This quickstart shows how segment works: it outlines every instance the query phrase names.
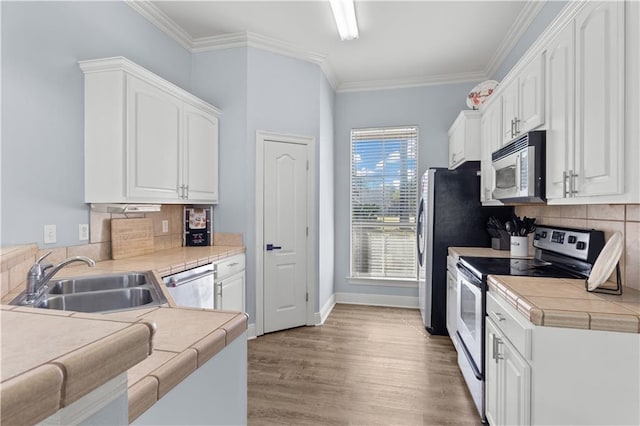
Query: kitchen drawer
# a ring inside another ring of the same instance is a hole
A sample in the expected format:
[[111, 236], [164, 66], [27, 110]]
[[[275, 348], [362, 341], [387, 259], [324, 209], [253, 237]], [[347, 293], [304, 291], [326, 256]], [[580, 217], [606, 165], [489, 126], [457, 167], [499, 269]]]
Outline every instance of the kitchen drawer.
[[487, 314], [495, 323], [503, 334], [511, 343], [526, 359], [531, 360], [531, 345], [533, 325], [527, 320], [513, 307], [496, 294], [488, 291], [486, 307]]
[[245, 268], [245, 255], [239, 254], [222, 260], [215, 263], [216, 278], [220, 279], [244, 270]]

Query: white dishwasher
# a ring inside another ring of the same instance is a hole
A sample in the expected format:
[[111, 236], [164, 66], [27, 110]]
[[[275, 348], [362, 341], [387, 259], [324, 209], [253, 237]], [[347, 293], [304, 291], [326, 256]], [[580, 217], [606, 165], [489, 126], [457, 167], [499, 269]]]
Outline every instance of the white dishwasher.
[[169, 292], [178, 306], [200, 308], [214, 309], [215, 305], [214, 300], [214, 294], [215, 272], [214, 264], [208, 264], [165, 277], [164, 276], [163, 281], [167, 287]]

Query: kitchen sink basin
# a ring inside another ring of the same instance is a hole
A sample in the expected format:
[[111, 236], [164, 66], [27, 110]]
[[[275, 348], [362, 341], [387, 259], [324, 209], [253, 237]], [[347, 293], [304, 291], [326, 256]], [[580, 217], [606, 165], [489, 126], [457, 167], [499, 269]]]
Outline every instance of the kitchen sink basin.
[[76, 311], [81, 312], [101, 312], [128, 309], [148, 305], [154, 301], [150, 290], [141, 288], [128, 288], [124, 289], [102, 291], [91, 293], [80, 293], [60, 295], [50, 295], [33, 306], [39, 308]]
[[57, 280], [48, 284], [49, 290], [49, 294], [68, 294], [89, 292], [116, 289], [123, 289], [141, 286], [148, 283], [146, 274], [138, 273], [130, 273], [126, 274], [115, 274], [85, 277], [81, 277]]
[[37, 308], [94, 313], [119, 311], [131, 309], [161, 305], [167, 302], [160, 286], [151, 273], [144, 273], [135, 272], [125, 273], [76, 277], [52, 280], [48, 283], [40, 296], [32, 303], [25, 303], [26, 297], [24, 292], [9, 303], [13, 305], [30, 306]]

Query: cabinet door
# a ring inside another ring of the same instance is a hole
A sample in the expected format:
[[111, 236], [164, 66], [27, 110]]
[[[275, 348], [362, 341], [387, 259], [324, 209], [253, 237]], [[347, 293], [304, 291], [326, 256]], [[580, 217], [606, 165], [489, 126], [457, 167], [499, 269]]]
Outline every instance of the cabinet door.
[[221, 296], [219, 307], [220, 309], [225, 310], [239, 311], [244, 312], [245, 310], [245, 273], [244, 271], [223, 280], [219, 283]]
[[545, 88], [544, 83], [545, 53], [543, 52], [529, 63], [522, 71], [518, 77], [518, 109], [516, 131], [516, 136], [538, 127], [544, 123], [544, 94]]
[[518, 84], [517, 79], [506, 87], [501, 96], [502, 112], [502, 146], [508, 143], [515, 137], [514, 132], [514, 126], [513, 121], [517, 118], [518, 112]]
[[499, 362], [499, 373], [502, 377], [499, 386], [503, 388], [501, 399], [503, 418], [498, 424], [511, 425], [530, 425], [531, 375], [531, 368], [524, 359], [510, 343], [507, 339], [503, 339], [499, 344], [502, 350], [502, 358]]
[[452, 169], [461, 163], [464, 159], [465, 131], [465, 124], [463, 118], [458, 124], [450, 135], [449, 140], [449, 168]]
[[447, 272], [447, 301], [446, 322], [447, 330], [452, 340], [457, 339], [456, 333], [457, 327], [456, 328], [457, 320], [457, 276], [449, 270]]
[[605, 2], [590, 3], [576, 16], [576, 98], [575, 171], [577, 175], [575, 183], [576, 196], [604, 195], [621, 193], [623, 189], [624, 163], [624, 28], [624, 12], [625, 2]]
[[184, 105], [184, 152], [185, 158], [184, 181], [186, 188], [186, 196], [189, 201], [206, 202], [218, 202], [218, 119], [214, 116], [189, 105]]
[[498, 374], [499, 360], [497, 350], [497, 345], [501, 340], [501, 334], [494, 325], [492, 319], [486, 318], [485, 340], [486, 344], [485, 355], [485, 409], [487, 419], [490, 425], [500, 425], [499, 420], [503, 417], [499, 412], [499, 398], [500, 400], [498, 381], [499, 379]]
[[488, 205], [501, 205], [502, 203], [494, 199], [493, 195], [494, 179], [494, 175], [492, 165], [492, 153], [498, 149], [501, 145], [502, 106], [500, 102], [495, 102], [488, 107], [484, 112], [481, 124], [481, 186], [481, 203]]
[[167, 93], [132, 76], [127, 76], [127, 87], [127, 198], [134, 200], [179, 200], [179, 191], [181, 167], [180, 138], [181, 102]]
[[547, 49], [546, 80], [546, 123], [547, 127], [546, 138], [546, 199], [564, 198], [568, 183], [565, 179], [565, 173], [573, 167], [574, 125], [575, 73], [574, 59], [575, 55], [574, 40], [574, 26], [572, 22], [553, 40]]

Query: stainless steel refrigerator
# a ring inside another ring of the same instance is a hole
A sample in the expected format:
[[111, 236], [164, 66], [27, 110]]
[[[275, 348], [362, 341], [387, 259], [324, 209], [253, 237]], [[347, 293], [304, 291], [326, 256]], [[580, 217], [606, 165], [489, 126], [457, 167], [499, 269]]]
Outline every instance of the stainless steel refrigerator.
[[453, 171], [443, 168], [429, 168], [421, 178], [420, 200], [418, 206], [417, 240], [419, 307], [425, 327], [429, 333], [437, 335], [447, 335], [446, 324], [446, 278], [448, 246], [476, 247], [490, 247], [490, 236], [485, 229], [489, 216], [494, 216], [503, 221], [511, 217], [513, 207], [483, 207], [480, 202], [480, 191], [479, 162], [466, 163]]

